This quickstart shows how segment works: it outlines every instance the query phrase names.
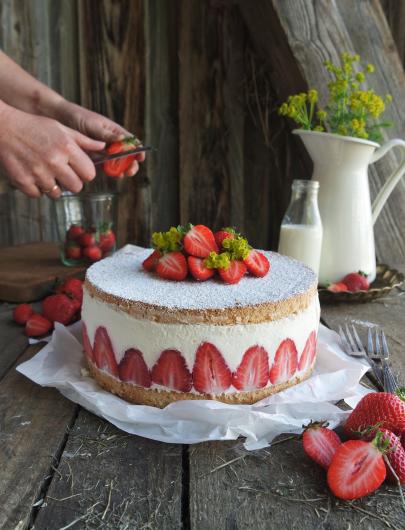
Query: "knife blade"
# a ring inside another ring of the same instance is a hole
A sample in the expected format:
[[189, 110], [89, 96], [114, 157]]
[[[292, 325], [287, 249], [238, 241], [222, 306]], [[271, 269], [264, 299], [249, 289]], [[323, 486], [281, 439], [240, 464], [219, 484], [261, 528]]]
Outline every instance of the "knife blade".
[[151, 146], [142, 146], [137, 148], [130, 150], [108, 155], [104, 153], [92, 153], [91, 158], [94, 164], [97, 165], [101, 164], [107, 161], [122, 158], [143, 152], [153, 150], [157, 150]]

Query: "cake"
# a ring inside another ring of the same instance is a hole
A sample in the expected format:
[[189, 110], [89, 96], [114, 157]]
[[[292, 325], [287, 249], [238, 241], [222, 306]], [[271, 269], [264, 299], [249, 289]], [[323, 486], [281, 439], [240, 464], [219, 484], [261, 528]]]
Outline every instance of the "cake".
[[271, 263], [271, 272], [263, 277], [244, 276], [236, 285], [228, 285], [215, 278], [202, 282], [188, 278], [183, 281], [169, 281], [145, 270], [141, 264], [150, 256], [151, 250], [138, 247], [125, 247], [122, 251], [91, 266], [86, 275], [82, 313], [84, 351], [91, 376], [105, 389], [130, 402], [161, 407], [178, 400], [211, 399], [234, 404], [252, 404], [265, 397], [299, 383], [309, 377], [313, 369], [316, 355], [316, 341], [320, 313], [315, 273], [299, 261], [272, 252], [262, 251]]

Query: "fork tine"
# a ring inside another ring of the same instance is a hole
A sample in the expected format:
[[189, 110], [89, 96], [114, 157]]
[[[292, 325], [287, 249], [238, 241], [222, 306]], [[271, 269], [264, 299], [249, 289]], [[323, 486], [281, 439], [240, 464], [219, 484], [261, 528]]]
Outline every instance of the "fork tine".
[[381, 330], [382, 347], [384, 356], [385, 357], [388, 359], [389, 355], [389, 351], [387, 343], [385, 334], [383, 330]]
[[372, 329], [370, 328], [368, 328], [368, 337], [367, 350], [367, 354], [370, 355], [374, 355], [374, 349], [373, 338]]
[[375, 337], [375, 350], [376, 355], [381, 356], [382, 356], [381, 351], [381, 347], [380, 343], [379, 332], [378, 328], [376, 328]]
[[345, 328], [347, 339], [349, 343], [350, 347], [352, 351], [356, 351], [357, 349], [353, 338], [349, 328], [348, 324], [345, 324]]
[[352, 329], [356, 345], [358, 350], [360, 351], [364, 351], [364, 348], [360, 338], [356, 329], [354, 325], [352, 323]]
[[338, 333], [341, 340], [343, 344], [345, 350], [351, 350], [350, 344], [349, 344], [342, 328], [342, 326], [339, 326]]

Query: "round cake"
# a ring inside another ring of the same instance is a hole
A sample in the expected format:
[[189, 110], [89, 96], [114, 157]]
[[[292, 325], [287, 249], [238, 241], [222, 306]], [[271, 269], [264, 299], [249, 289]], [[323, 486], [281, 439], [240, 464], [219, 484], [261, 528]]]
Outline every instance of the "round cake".
[[188, 280], [177, 282], [163, 279], [144, 270], [141, 264], [152, 250], [138, 247], [126, 247], [122, 251], [91, 266], [86, 275], [82, 313], [84, 349], [90, 372], [102, 387], [130, 402], [163, 407], [176, 400], [213, 399], [228, 403], [241, 403], [250, 404], [302, 381], [309, 377], [313, 369], [316, 355], [316, 341], [320, 314], [316, 274], [302, 263], [276, 253], [263, 251], [272, 265], [269, 274], [261, 278], [245, 276], [237, 285], [227, 285], [215, 279], [203, 282]]

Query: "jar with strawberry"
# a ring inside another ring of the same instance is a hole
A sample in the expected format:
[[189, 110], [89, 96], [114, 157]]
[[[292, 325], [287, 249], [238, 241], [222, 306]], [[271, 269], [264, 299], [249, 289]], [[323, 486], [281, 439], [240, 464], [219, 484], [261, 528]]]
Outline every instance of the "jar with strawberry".
[[55, 203], [55, 212], [58, 235], [61, 245], [60, 256], [63, 263], [68, 266], [76, 266], [95, 262], [113, 253], [116, 248], [116, 237], [115, 232], [117, 207], [116, 209], [117, 195], [113, 193], [88, 193], [75, 194], [65, 191]]

